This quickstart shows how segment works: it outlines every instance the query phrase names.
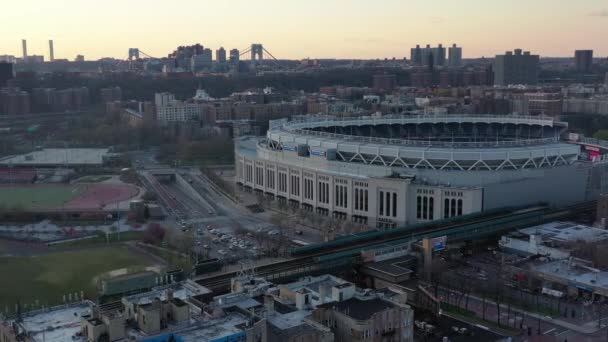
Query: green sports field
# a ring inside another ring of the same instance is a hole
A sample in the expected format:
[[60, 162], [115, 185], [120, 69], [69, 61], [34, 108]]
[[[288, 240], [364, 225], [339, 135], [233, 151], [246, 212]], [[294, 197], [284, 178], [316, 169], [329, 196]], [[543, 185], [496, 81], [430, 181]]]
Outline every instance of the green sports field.
[[143, 255], [131, 253], [126, 246], [106, 246], [75, 251], [60, 252], [26, 257], [0, 257], [0, 312], [6, 310], [13, 311], [17, 302], [30, 305], [38, 300], [39, 304], [52, 305], [61, 304], [63, 294], [83, 291], [88, 298], [95, 298], [97, 292], [96, 289], [95, 278], [107, 272], [121, 268], [138, 269], [151, 264]]
[[69, 201], [82, 193], [86, 190], [86, 185], [82, 184], [74, 185], [16, 185], [0, 186], [0, 205], [7, 209], [16, 208], [20, 208], [25, 210], [40, 209], [50, 209], [61, 208], [63, 204]]

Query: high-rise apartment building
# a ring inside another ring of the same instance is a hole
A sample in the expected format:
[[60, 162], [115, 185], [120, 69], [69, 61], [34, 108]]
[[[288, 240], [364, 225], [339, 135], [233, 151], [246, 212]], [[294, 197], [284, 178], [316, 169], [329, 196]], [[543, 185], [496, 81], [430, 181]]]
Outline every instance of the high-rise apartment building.
[[586, 72], [590, 71], [593, 63], [593, 50], [576, 50], [574, 60], [575, 58], [575, 67], [578, 72]]
[[8, 63], [0, 62], [0, 87], [2, 87], [6, 86], [8, 80], [9, 80], [13, 78], [13, 65], [12, 63]]
[[220, 48], [216, 50], [216, 60], [217, 62], [222, 64], [226, 63], [226, 50], [222, 47], [220, 47]]
[[202, 53], [202, 55], [204, 59], [204, 61], [210, 65], [211, 64], [213, 59], [212, 56], [212, 50], [208, 48], [205, 48]]
[[80, 110], [89, 105], [89, 90], [85, 87], [76, 87], [74, 88], [70, 88], [58, 90], [53, 88], [34, 88], [31, 95], [33, 111], [38, 112], [57, 112], [69, 110]]
[[210, 67], [212, 63], [212, 59], [211, 50], [209, 49], [204, 49], [203, 54], [197, 55], [195, 55], [190, 58], [190, 67], [191, 71], [196, 72]]
[[496, 55], [494, 62], [494, 85], [504, 86], [518, 84], [529, 85], [534, 85], [538, 83], [539, 61], [539, 55], [533, 55], [528, 51], [522, 52], [522, 49], [516, 49], [512, 52], [508, 51], [503, 55]]
[[233, 49], [231, 50], [230, 51], [230, 63], [237, 65], [240, 59], [240, 53], [238, 49]]
[[0, 115], [13, 115], [30, 114], [30, 96], [27, 92], [23, 91], [18, 88], [4, 88], [0, 90]]
[[396, 86], [396, 76], [393, 74], [380, 74], [378, 75], [374, 75], [373, 78], [373, 89], [376, 91], [381, 92], [385, 92], [392, 91]]
[[164, 93], [155, 93], [155, 103], [154, 101], [155, 106], [159, 107], [168, 105], [176, 100], [174, 94], [166, 92], [162, 92]]
[[448, 55], [449, 53], [448, 62], [448, 66], [453, 67], [457, 67], [461, 66], [462, 62], [462, 48], [457, 46], [456, 44], [453, 44], [452, 47], [448, 48]]
[[411, 49], [410, 59], [413, 64], [418, 65], [422, 65], [422, 50], [420, 47], [420, 45], [416, 45], [416, 47]]
[[440, 44], [436, 47], [432, 47], [427, 43], [426, 47], [422, 48], [418, 45], [414, 48], [411, 49], [410, 57], [412, 61], [415, 65], [432, 66], [444, 66], [446, 59], [446, 49]]

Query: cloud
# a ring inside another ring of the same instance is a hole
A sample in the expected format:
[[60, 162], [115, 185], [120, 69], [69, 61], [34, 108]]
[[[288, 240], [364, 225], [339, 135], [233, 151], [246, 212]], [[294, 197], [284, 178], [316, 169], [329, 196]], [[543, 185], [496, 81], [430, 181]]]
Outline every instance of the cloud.
[[600, 10], [594, 11], [590, 13], [589, 12], [589, 16], [604, 17], [608, 17], [608, 9], [603, 9], [605, 10]]

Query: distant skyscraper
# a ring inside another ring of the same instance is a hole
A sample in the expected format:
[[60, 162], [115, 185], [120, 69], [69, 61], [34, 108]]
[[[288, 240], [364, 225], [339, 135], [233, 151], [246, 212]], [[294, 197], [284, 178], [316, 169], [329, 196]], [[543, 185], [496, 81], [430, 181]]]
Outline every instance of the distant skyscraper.
[[208, 68], [211, 66], [212, 62], [212, 53], [211, 49], [205, 48], [202, 52], [201, 54], [192, 56], [190, 60], [191, 60], [191, 71], [196, 72], [197, 72], [203, 69]]
[[75, 62], [83, 62], [85, 61], [85, 57], [82, 55], [77, 55], [75, 58]]
[[505, 55], [496, 55], [494, 62], [494, 84], [497, 85], [503, 86], [519, 84], [530, 85], [534, 85], [538, 83], [539, 62], [539, 55], [532, 55], [527, 51], [522, 53], [522, 49], [515, 49], [514, 52], [507, 51]]
[[434, 48], [427, 44], [425, 48], [420, 48], [419, 44], [414, 48], [412, 48], [410, 56], [414, 65], [422, 65], [431, 67], [434, 66], [444, 66], [446, 59], [446, 49], [440, 44]]
[[448, 66], [453, 67], [457, 67], [461, 66], [462, 62], [462, 48], [456, 46], [458, 45], [454, 44], [448, 50], [449, 55], [448, 60]]
[[416, 45], [416, 47], [411, 49], [411, 51], [410, 58], [413, 64], [417, 65], [421, 65], [423, 64], [422, 59], [422, 50], [420, 47], [420, 45]]
[[582, 72], [586, 72], [590, 71], [593, 63], [593, 50], [576, 50], [575, 53], [575, 67], [577, 71]]
[[445, 65], [446, 57], [446, 51], [445, 46], [444, 48], [441, 43], [434, 49], [435, 51], [434, 58], [435, 56], [434, 64], [437, 66], [443, 66]]
[[202, 57], [203, 56], [205, 61], [210, 64], [212, 63], [212, 50], [208, 48], [205, 48], [202, 53]]
[[233, 64], [238, 64], [240, 58], [240, 54], [238, 49], [234, 49], [230, 50], [230, 63]]
[[53, 40], [49, 40], [49, 57], [51, 62], [55, 61], [54, 60], [54, 49]]
[[216, 50], [216, 60], [217, 62], [222, 64], [226, 63], [226, 50], [222, 47], [220, 47], [220, 48]]
[[6, 86], [8, 80], [12, 79], [13, 77], [13, 64], [11, 63], [0, 63], [0, 87], [2, 87]]
[[28, 56], [27, 49], [27, 42], [24, 38], [22, 41], [22, 50], [24, 63], [26, 61]]

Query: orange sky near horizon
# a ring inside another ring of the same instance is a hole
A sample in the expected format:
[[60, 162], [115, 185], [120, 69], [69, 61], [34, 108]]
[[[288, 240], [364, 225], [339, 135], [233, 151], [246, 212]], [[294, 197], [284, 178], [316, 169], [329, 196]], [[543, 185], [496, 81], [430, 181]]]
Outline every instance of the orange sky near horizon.
[[48, 39], [54, 40], [56, 58], [72, 58], [81, 53], [89, 60], [104, 57], [127, 58], [128, 47], [136, 47], [155, 57], [165, 56], [179, 45], [199, 43], [214, 50], [219, 47], [244, 49], [253, 42], [262, 43], [276, 58], [374, 58], [409, 57], [409, 49], [416, 44], [449, 45], [456, 43], [463, 48], [464, 58], [490, 56], [518, 47], [545, 56], [572, 56], [575, 49], [593, 49], [596, 57], [608, 55], [608, 2], [604, 0], [426, 0], [275, 0], [184, 0], [177, 2], [154, 0], [57, 0], [51, 1], [22, 0], [3, 4], [3, 18], [0, 22], [0, 53], [21, 56], [21, 39], [28, 39], [28, 54], [43, 54], [48, 60]]

